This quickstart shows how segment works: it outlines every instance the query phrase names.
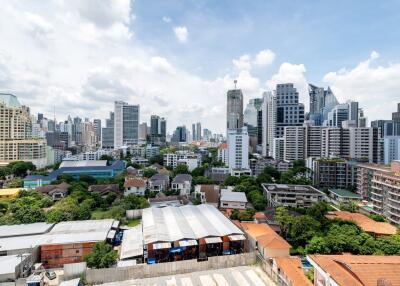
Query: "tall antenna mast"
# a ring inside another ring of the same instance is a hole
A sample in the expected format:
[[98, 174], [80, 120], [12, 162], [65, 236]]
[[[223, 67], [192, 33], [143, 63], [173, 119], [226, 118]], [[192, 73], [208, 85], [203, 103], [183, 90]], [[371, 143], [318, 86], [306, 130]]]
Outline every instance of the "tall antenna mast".
[[237, 82], [236, 78], [234, 81], [235, 90], [236, 90]]

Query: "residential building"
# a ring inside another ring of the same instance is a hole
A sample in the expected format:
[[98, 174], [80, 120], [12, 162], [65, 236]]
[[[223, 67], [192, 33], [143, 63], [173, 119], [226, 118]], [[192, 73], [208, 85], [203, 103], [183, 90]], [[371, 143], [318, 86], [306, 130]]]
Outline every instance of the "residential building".
[[267, 199], [269, 205], [274, 207], [281, 206], [299, 208], [306, 208], [311, 206], [316, 203], [326, 200], [326, 196], [324, 193], [313, 187], [308, 185], [298, 185], [276, 184], [262, 184], [264, 195]]
[[157, 193], [155, 197], [153, 198], [149, 198], [148, 200], [151, 208], [155, 208], [176, 207], [180, 207], [189, 204], [189, 201], [187, 197], [188, 196], [174, 195], [167, 196], [163, 193]]
[[217, 157], [218, 161], [219, 161], [223, 162], [227, 167], [228, 163], [228, 144], [224, 143], [223, 143], [218, 146]]
[[227, 130], [234, 130], [239, 129], [243, 127], [243, 95], [242, 90], [238, 89], [234, 88], [236, 89], [230, 90], [227, 93]]
[[103, 149], [114, 149], [114, 112], [110, 112], [109, 118], [107, 119], [106, 120], [106, 126], [102, 128], [101, 139], [101, 145]]
[[363, 199], [368, 200], [371, 198], [372, 184], [372, 180], [375, 173], [375, 172], [380, 173], [386, 173], [390, 174], [391, 172], [391, 168], [383, 165], [373, 164], [369, 163], [366, 163], [362, 164], [358, 164], [357, 167], [357, 193], [361, 195]]
[[139, 195], [140, 195], [144, 196], [147, 189], [147, 184], [148, 186], [147, 179], [144, 178], [135, 177], [131, 178], [127, 178], [124, 183], [124, 195], [126, 196], [130, 194]]
[[292, 126], [284, 128], [284, 160], [288, 161], [305, 160], [305, 145], [306, 141], [305, 134], [305, 128], [301, 126]]
[[391, 172], [381, 172], [377, 171], [373, 173], [372, 183], [371, 188], [371, 200], [373, 204], [372, 212], [385, 216], [392, 224], [400, 225], [400, 161], [391, 161]]
[[184, 126], [178, 126], [174, 132], [171, 141], [171, 143], [178, 144], [179, 146], [179, 143], [186, 143], [187, 141], [187, 134], [186, 127]]
[[228, 131], [228, 163], [230, 170], [237, 169], [249, 169], [249, 138], [246, 127], [242, 128]]
[[387, 136], [383, 138], [384, 150], [384, 164], [388, 165], [391, 161], [396, 160], [400, 160], [400, 135], [396, 136]]
[[115, 101], [114, 104], [114, 148], [121, 148], [122, 146], [133, 145], [138, 143], [139, 119], [139, 105], [129, 105], [128, 103], [121, 101]]
[[343, 159], [339, 158], [316, 158], [309, 157], [307, 160], [307, 167], [312, 170], [312, 175], [313, 185], [319, 188], [337, 188], [342, 189], [356, 187], [357, 183], [357, 163], [353, 161], [347, 161]]
[[279, 275], [278, 281], [282, 281], [283, 285], [298, 286], [310, 286], [315, 285], [306, 277], [303, 264], [301, 258], [297, 256], [292, 256], [288, 257], [281, 257], [273, 258], [272, 261], [273, 265], [272, 266], [272, 270]]
[[68, 193], [70, 186], [68, 183], [63, 182], [57, 185], [52, 185], [40, 186], [36, 188], [36, 192], [37, 191], [42, 194], [49, 197], [54, 201], [60, 200], [68, 195]]
[[345, 189], [328, 189], [330, 201], [339, 208], [341, 204], [360, 203], [362, 199], [361, 195], [358, 194], [347, 190]]
[[230, 169], [227, 167], [212, 167], [211, 170], [206, 170], [206, 176], [212, 179], [215, 183], [219, 183], [219, 184], [224, 182], [226, 178], [230, 175]]
[[243, 222], [239, 224], [243, 230], [247, 235], [249, 247], [250, 250], [254, 250], [258, 249], [262, 257], [265, 259], [281, 257], [289, 257], [290, 253], [291, 245], [284, 239], [275, 232], [268, 224], [262, 223], [262, 224], [246, 222]]
[[181, 196], [190, 196], [191, 190], [192, 180], [192, 176], [188, 174], [178, 174], [173, 180], [171, 184], [171, 189], [175, 191], [179, 191]]
[[275, 137], [276, 121], [276, 99], [271, 92], [265, 92], [263, 93], [262, 116], [262, 155], [267, 156], [272, 154], [273, 141]]
[[341, 128], [342, 126], [343, 121], [351, 121], [353, 122], [355, 127], [359, 127], [358, 120], [359, 113], [358, 102], [354, 102], [350, 101], [348, 102], [343, 104], [339, 104], [334, 107], [328, 114], [327, 119], [324, 123], [324, 126], [336, 127]]
[[150, 191], [155, 192], [162, 192], [169, 188], [170, 184], [170, 180], [168, 175], [160, 174], [156, 174], [152, 176], [149, 181], [149, 187]]
[[285, 156], [285, 139], [283, 138], [274, 138], [273, 141], [272, 157], [277, 161], [283, 161]]
[[118, 197], [122, 196], [122, 192], [120, 191], [119, 186], [118, 184], [101, 184], [99, 185], [90, 185], [88, 188], [88, 192], [97, 194], [101, 196], [102, 198], [106, 198], [111, 194], [113, 194], [117, 196]]
[[143, 122], [139, 124], [139, 140], [145, 141], [147, 140], [148, 130], [148, 126], [146, 122]]
[[400, 122], [400, 103], [398, 103], [397, 110], [397, 111], [392, 113], [392, 120], [395, 122]]
[[96, 142], [100, 142], [101, 140], [101, 136], [102, 126], [101, 119], [93, 119], [93, 124], [94, 130], [96, 137]]
[[325, 216], [329, 219], [339, 219], [353, 222], [359, 226], [363, 231], [375, 237], [396, 235], [397, 231], [397, 227], [394, 226], [386, 222], [378, 222], [360, 213], [354, 213], [346, 211], [334, 211], [329, 213]]
[[15, 161], [30, 161], [38, 168], [43, 168], [47, 165], [46, 152], [46, 140], [40, 138], [38, 139], [32, 137], [32, 120], [29, 107], [22, 106], [15, 95], [0, 93], [0, 165], [5, 165]]
[[400, 256], [361, 255], [342, 254], [344, 255], [311, 255], [307, 256], [307, 260], [310, 262], [314, 269], [314, 285], [335, 286], [341, 285], [352, 286], [373, 286], [400, 285], [400, 277], [398, 274], [400, 270]]
[[247, 201], [246, 194], [242, 192], [235, 192], [233, 191], [233, 187], [228, 187], [227, 189], [223, 189], [221, 190], [220, 203], [220, 208], [233, 209], [242, 209], [242, 210], [246, 209]]
[[220, 188], [219, 185], [196, 185], [195, 188], [195, 193], [196, 195], [200, 195], [201, 203], [204, 204], [210, 204], [217, 208], [219, 205], [220, 192]]

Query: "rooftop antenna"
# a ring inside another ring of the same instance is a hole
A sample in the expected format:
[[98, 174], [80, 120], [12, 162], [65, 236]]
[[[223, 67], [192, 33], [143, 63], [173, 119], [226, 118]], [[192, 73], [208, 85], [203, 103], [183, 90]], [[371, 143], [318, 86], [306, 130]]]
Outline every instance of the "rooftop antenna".
[[236, 89], [237, 84], [237, 80], [235, 78], [234, 82], [235, 88], [236, 91], [237, 87]]

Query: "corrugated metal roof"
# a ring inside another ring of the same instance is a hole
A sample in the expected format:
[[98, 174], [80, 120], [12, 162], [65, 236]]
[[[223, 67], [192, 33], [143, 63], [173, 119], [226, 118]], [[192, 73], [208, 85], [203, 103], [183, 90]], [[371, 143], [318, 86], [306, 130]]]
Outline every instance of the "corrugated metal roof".
[[107, 160], [80, 160], [78, 161], [73, 160], [69, 161], [64, 161], [61, 163], [59, 168], [78, 167], [90, 167], [107, 166]]
[[241, 192], [235, 192], [228, 189], [222, 189], [221, 191], [221, 195], [220, 199], [221, 201], [238, 202], [247, 202], [247, 199], [245, 193]]
[[124, 231], [123, 239], [122, 242], [121, 246], [120, 259], [125, 259], [143, 255], [143, 238], [142, 225], [140, 224], [131, 229], [127, 230]]
[[25, 260], [29, 254], [23, 254], [22, 257], [18, 255], [2, 256], [0, 256], [0, 275], [4, 274], [8, 274], [15, 273], [15, 267], [21, 263], [21, 260]]
[[45, 235], [30, 235], [26, 236], [22, 236], [12, 237], [0, 238], [0, 251], [8, 251], [26, 249], [33, 248], [40, 244], [42, 240], [47, 236]]
[[212, 236], [217, 237], [235, 234], [242, 234], [244, 233], [227, 218], [213, 206], [204, 204], [196, 206], [190, 205], [175, 207], [170, 206], [163, 208], [150, 208], [144, 209], [142, 215], [144, 243], [146, 244], [158, 242], [172, 242], [187, 239], [198, 239]]
[[42, 222], [38, 222], [38, 223], [27, 224], [13, 225], [6, 225], [0, 226], [0, 238], [18, 236], [22, 236], [38, 234], [42, 234], [47, 232], [55, 225]]

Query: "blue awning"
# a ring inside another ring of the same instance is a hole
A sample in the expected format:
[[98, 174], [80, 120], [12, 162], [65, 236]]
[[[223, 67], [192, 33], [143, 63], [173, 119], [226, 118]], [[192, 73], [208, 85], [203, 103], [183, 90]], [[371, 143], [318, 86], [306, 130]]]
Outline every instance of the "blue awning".
[[175, 248], [170, 248], [169, 251], [171, 253], [176, 253], [181, 252], [184, 250], [180, 247], [173, 247]]

